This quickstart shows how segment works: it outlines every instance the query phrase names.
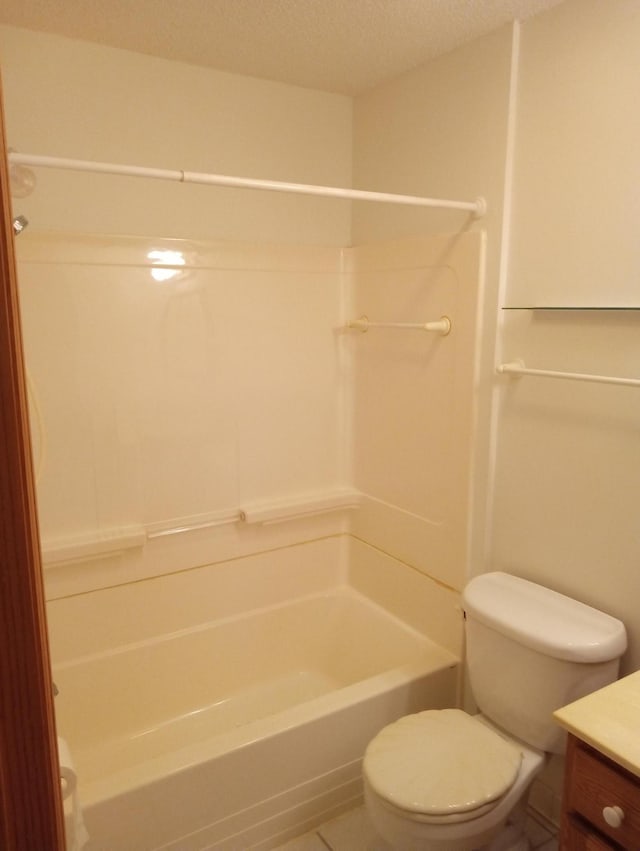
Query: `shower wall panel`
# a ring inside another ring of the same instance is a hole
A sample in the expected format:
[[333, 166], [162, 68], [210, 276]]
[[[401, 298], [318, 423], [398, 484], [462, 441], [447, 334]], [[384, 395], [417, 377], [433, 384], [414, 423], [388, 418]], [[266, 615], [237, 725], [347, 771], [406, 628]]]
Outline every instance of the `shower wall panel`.
[[264, 500], [285, 500], [300, 494], [325, 492], [344, 484], [340, 335], [336, 333], [341, 302], [340, 251], [329, 248], [276, 247], [34, 233], [24, 235], [18, 249], [41, 532], [45, 552], [70, 541], [193, 523]]
[[479, 313], [485, 238], [479, 231], [438, 237], [410, 238], [355, 247], [349, 254], [352, 277], [352, 315], [367, 315], [371, 321], [418, 324], [447, 316], [451, 321], [451, 332], [445, 336], [425, 330], [371, 327], [367, 332], [354, 331], [350, 340], [354, 367], [353, 412], [353, 458], [355, 486], [366, 495], [360, 511], [353, 517], [356, 536], [459, 591], [466, 577], [470, 526], [472, 457], [477, 400]]

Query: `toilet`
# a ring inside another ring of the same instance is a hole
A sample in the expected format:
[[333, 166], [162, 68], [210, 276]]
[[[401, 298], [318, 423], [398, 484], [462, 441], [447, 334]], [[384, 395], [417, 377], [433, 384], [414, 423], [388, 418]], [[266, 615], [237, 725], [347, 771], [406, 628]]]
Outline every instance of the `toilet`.
[[543, 768], [548, 754], [564, 752], [565, 736], [553, 720], [552, 711], [617, 679], [620, 655], [626, 650], [626, 631], [620, 620], [527, 580], [496, 571], [473, 578], [463, 591], [467, 668], [472, 694], [481, 714], [471, 715], [458, 709], [429, 710], [404, 717], [382, 729], [367, 747], [363, 764], [365, 804], [374, 828], [397, 851], [525, 851], [530, 847], [523, 835], [525, 805], [532, 780]]

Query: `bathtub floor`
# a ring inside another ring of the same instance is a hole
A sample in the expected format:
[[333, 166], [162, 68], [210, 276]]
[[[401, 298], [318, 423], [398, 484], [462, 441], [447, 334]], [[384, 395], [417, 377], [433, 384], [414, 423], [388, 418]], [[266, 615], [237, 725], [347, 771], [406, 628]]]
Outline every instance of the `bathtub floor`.
[[104, 740], [91, 748], [76, 750], [77, 771], [87, 782], [102, 778], [106, 774], [143, 763], [150, 758], [172, 753], [181, 747], [192, 745], [218, 734], [328, 693], [337, 688], [339, 684], [324, 674], [314, 671], [296, 671], [240, 690], [213, 704], [196, 708], [120, 738]]
[[[394, 851], [391, 847], [377, 835], [369, 821], [364, 807], [360, 806], [341, 815], [320, 826], [313, 831], [283, 845], [276, 851]], [[557, 838], [531, 814], [527, 821], [526, 833], [531, 843], [531, 848], [537, 851], [559, 851]]]

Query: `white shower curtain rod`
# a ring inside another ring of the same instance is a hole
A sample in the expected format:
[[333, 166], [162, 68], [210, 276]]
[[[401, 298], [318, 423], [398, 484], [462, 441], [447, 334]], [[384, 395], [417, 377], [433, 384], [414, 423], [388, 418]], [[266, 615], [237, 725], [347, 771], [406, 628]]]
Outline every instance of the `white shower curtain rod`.
[[166, 180], [170, 181], [311, 195], [344, 199], [426, 207], [435, 207], [469, 211], [477, 217], [483, 216], [486, 212], [486, 201], [481, 196], [472, 202], [437, 199], [423, 197], [331, 187], [309, 184], [293, 183], [237, 177], [215, 174], [153, 168], [10, 152], [8, 156], [10, 165], [50, 168]]

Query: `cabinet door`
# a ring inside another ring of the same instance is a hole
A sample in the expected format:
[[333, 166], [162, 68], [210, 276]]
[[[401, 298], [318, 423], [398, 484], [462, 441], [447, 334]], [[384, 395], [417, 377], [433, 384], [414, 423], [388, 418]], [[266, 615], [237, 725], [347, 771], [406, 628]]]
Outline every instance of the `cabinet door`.
[[560, 847], [561, 851], [616, 851], [616, 846], [609, 844], [605, 839], [594, 832], [589, 831], [580, 821], [571, 816], [567, 816], [563, 821], [560, 843]]
[[[569, 811], [577, 813], [596, 828], [598, 832], [608, 837], [615, 843], [626, 849], [640, 849], [640, 786], [637, 779], [621, 768], [579, 742], [573, 752], [572, 769], [567, 804]], [[621, 816], [618, 825], [614, 826], [605, 819], [606, 811], [616, 807]]]

